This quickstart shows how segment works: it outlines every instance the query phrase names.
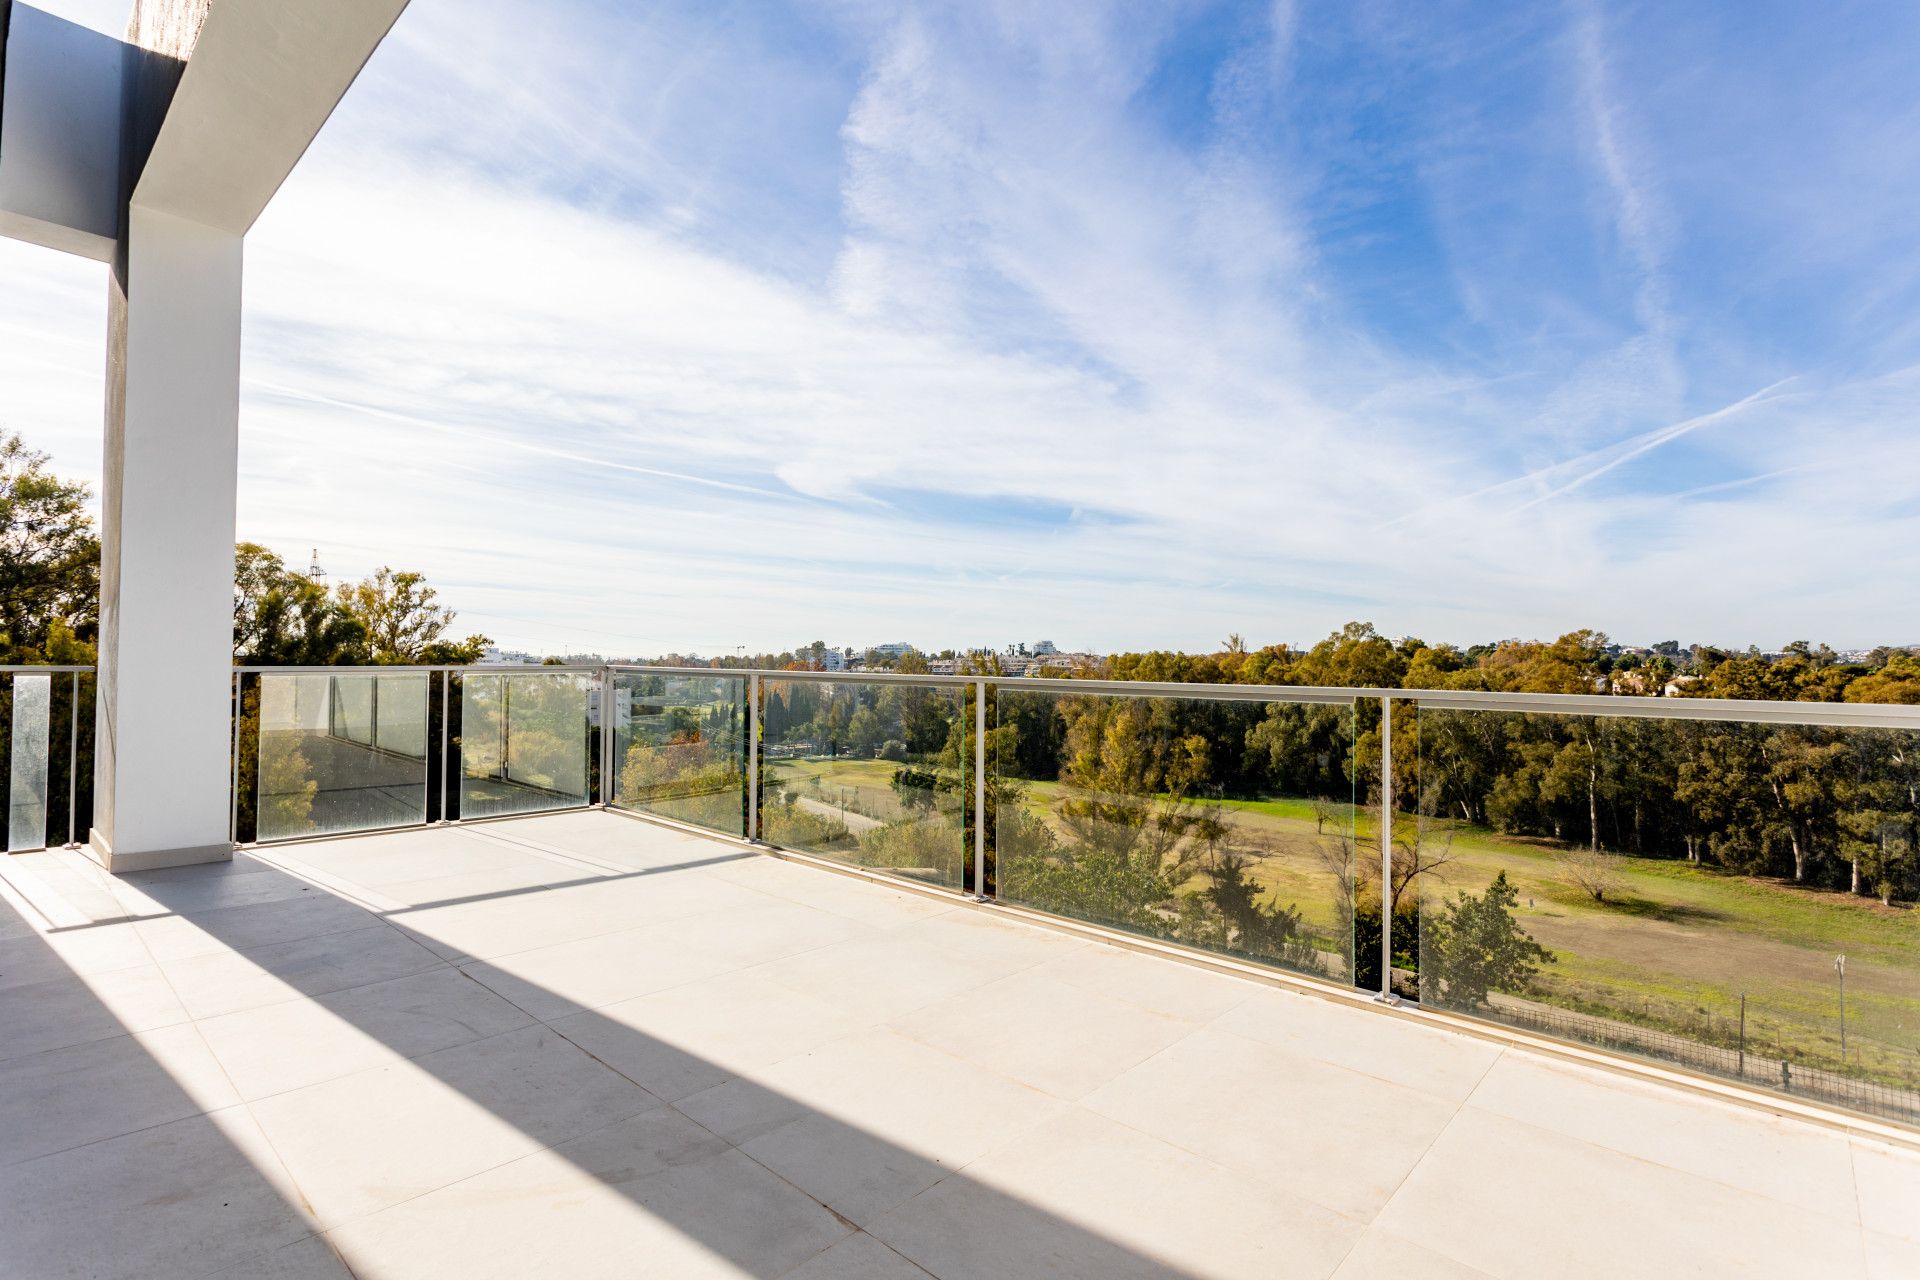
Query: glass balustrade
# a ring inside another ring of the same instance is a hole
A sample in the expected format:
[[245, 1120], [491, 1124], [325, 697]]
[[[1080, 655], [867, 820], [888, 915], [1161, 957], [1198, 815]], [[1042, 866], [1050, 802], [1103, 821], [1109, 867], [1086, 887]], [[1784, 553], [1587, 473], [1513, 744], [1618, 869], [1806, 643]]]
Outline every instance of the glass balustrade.
[[612, 679], [613, 803], [620, 807], [648, 813], [739, 837], [747, 833], [747, 703], [749, 676], [690, 676], [619, 672]]
[[1920, 732], [1895, 729], [1422, 708], [1418, 718], [1418, 836], [1395, 856], [1418, 880], [1421, 1003], [1912, 1122], [1920, 1121], [1920, 915], [1894, 897], [1913, 877], [1920, 827]]
[[354, 670], [335, 673], [297, 672], [263, 673], [245, 700], [258, 725], [254, 733], [241, 735], [257, 739], [252, 812], [255, 838], [264, 842], [416, 824], [426, 822], [427, 706], [429, 678], [426, 672]]
[[18, 852], [45, 848], [47, 835], [50, 732], [53, 706], [53, 676], [21, 672], [11, 675], [7, 761], [7, 852]]
[[599, 681], [578, 672], [467, 672], [460, 677], [460, 743], [461, 784], [458, 817], [483, 818], [583, 807], [590, 802], [590, 701]]
[[953, 685], [808, 679], [785, 675], [766, 677], [763, 685], [760, 832], [766, 842], [957, 889], [964, 883], [970, 848], [965, 818], [971, 762], [965, 687]]
[[1342, 982], [1352, 976], [1358, 823], [1353, 777], [1354, 705], [1027, 691], [1001, 684], [995, 688], [988, 804], [994, 847], [993, 882], [998, 899]]

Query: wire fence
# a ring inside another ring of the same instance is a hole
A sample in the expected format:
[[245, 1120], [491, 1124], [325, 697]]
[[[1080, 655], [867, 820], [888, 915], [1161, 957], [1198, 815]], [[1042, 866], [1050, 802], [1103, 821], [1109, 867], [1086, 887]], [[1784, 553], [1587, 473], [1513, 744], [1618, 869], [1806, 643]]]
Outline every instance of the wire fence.
[[1738, 1034], [1728, 1027], [1706, 1028], [1697, 1036], [1565, 1010], [1509, 996], [1493, 995], [1483, 1013], [1509, 1025], [1604, 1048], [1663, 1060], [1701, 1073], [1764, 1086], [1784, 1093], [1912, 1125], [1920, 1124], [1920, 1089], [1865, 1079], [1791, 1057], [1767, 1046], [1723, 1043]]

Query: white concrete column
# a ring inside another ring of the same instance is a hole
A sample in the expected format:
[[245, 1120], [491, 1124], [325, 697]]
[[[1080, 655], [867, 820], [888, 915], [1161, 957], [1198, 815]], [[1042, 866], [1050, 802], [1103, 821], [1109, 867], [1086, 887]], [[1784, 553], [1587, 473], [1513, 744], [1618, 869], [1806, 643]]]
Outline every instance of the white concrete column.
[[93, 851], [114, 872], [227, 859], [232, 853], [229, 839], [231, 628], [241, 326], [242, 236], [135, 204], [129, 210], [124, 261], [116, 264], [112, 304], [102, 517], [102, 577]]

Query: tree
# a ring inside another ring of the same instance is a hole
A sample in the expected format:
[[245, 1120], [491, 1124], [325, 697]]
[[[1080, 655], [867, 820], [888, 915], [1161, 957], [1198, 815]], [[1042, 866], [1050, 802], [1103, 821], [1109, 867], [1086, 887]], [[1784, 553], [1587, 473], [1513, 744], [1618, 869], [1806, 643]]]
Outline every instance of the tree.
[[1880, 669], [1854, 679], [1845, 689], [1844, 697], [1847, 702], [1920, 704], [1920, 656], [1909, 652], [1889, 654]]
[[437, 591], [426, 584], [424, 575], [416, 572], [397, 572], [384, 565], [365, 581], [338, 587], [338, 600], [365, 629], [371, 657], [374, 662], [404, 664], [421, 662], [428, 647], [444, 638], [456, 615], [452, 609], [437, 604]]
[[288, 570], [281, 558], [261, 545], [243, 542], [236, 545], [233, 630], [235, 658], [253, 665], [352, 665], [367, 661], [366, 627], [319, 584]]
[[1622, 879], [1619, 857], [1594, 848], [1584, 849], [1575, 848], [1558, 855], [1562, 876], [1572, 886], [1598, 903], [1605, 903], [1607, 893], [1617, 891]]
[[1202, 895], [1224, 922], [1229, 932], [1228, 946], [1245, 954], [1284, 962], [1296, 968], [1322, 968], [1310, 942], [1303, 936], [1302, 917], [1297, 907], [1262, 902], [1259, 887], [1247, 874], [1248, 860], [1241, 852], [1225, 851], [1215, 859], [1209, 869], [1209, 884]]
[[1554, 962], [1555, 957], [1514, 921], [1517, 894], [1501, 870], [1481, 896], [1461, 892], [1424, 926], [1422, 980], [1439, 1001], [1458, 1007], [1484, 1006], [1491, 991], [1524, 992], [1541, 965]]
[[27, 448], [18, 434], [0, 433], [0, 657], [13, 662], [47, 661], [45, 649], [57, 631], [90, 644], [97, 635], [100, 549], [86, 505], [90, 493], [83, 484], [61, 480], [47, 469], [48, 456]]

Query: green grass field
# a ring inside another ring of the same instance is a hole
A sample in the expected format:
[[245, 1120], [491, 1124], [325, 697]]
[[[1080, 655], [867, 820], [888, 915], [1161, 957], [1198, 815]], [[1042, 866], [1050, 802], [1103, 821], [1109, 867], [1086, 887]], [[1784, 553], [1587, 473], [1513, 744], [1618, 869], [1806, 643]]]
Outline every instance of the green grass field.
[[[1539, 978], [1534, 997], [1550, 1004], [1729, 1044], [1746, 994], [1749, 1047], [1783, 1052], [1797, 1061], [1840, 1064], [1840, 1000], [1834, 958], [1846, 954], [1847, 1067], [1867, 1077], [1920, 1087], [1920, 913], [1908, 906], [1883, 907], [1872, 900], [1660, 859], [1620, 857], [1618, 885], [1599, 903], [1568, 882], [1556, 847], [1455, 823], [1430, 821], [1423, 836], [1428, 852], [1443, 846], [1452, 860], [1427, 876], [1420, 890], [1430, 911], [1457, 892], [1479, 893], [1503, 870], [1519, 895], [1518, 922], [1557, 957]], [[1279, 797], [1219, 802], [1235, 832], [1231, 844], [1256, 855], [1252, 874], [1277, 902], [1297, 906], [1316, 932], [1343, 926], [1337, 876], [1315, 852], [1342, 835], [1353, 835], [1362, 860], [1379, 858], [1377, 814], [1340, 805], [1319, 833], [1311, 801]], [[1058, 828], [1059, 783], [1028, 782], [1025, 804]], [[1416, 820], [1405, 814], [1395, 820], [1398, 839], [1411, 838]]]

